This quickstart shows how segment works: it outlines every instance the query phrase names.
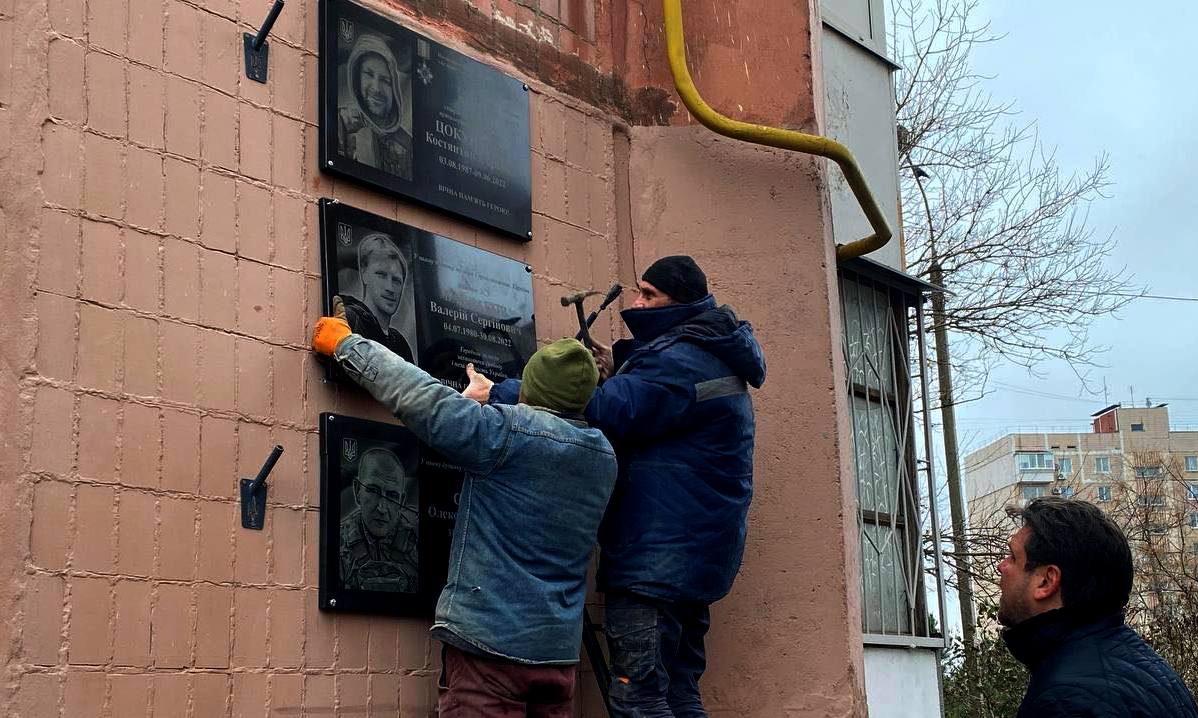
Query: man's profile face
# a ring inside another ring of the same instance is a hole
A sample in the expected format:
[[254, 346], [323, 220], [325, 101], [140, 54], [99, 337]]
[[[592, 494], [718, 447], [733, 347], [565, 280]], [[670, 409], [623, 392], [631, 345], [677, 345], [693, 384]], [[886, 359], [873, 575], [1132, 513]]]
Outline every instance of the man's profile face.
[[637, 295], [632, 305], [633, 308], [653, 308], [667, 306], [675, 303], [673, 299], [653, 285], [643, 280], [638, 280], [638, 288]]
[[997, 618], [1001, 624], [1008, 627], [1013, 626], [1035, 615], [1036, 610], [1032, 595], [1036, 570], [1027, 570], [1026, 543], [1031, 531], [1026, 525], [1008, 539], [1008, 553], [998, 564], [1000, 595], [999, 608]]
[[402, 465], [390, 452], [371, 452], [363, 457], [355, 488], [355, 494], [364, 526], [377, 540], [392, 537], [401, 525], [411, 528], [415, 520], [415, 512], [408, 503], [409, 498], [405, 493], [408, 483]]
[[373, 254], [361, 277], [365, 295], [365, 304], [387, 316], [393, 315], [398, 309], [405, 279], [405, 269], [400, 260], [383, 252]]
[[369, 54], [360, 62], [359, 77], [360, 89], [368, 111], [373, 115], [380, 118], [390, 115], [395, 103], [393, 77], [385, 60], [376, 54]]

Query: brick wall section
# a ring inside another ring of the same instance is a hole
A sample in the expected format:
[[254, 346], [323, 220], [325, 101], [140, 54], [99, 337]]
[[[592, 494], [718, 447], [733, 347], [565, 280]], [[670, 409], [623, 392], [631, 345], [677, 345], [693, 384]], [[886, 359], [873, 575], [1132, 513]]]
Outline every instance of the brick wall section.
[[[5, 224], [3, 300], [14, 318], [0, 332], [0, 449], [0, 586], [4, 667], [0, 716], [237, 716], [310, 710], [317, 714], [429, 716], [437, 667], [423, 621], [321, 614], [316, 608], [319, 468], [316, 416], [325, 409], [388, 420], [373, 402], [355, 391], [325, 385], [307, 349], [307, 330], [319, 311], [317, 197], [328, 196], [531, 263], [542, 340], [570, 333], [571, 315], [552, 310], [563, 292], [609, 284], [617, 273], [611, 119], [533, 81], [534, 240], [527, 245], [319, 174], [316, 168], [316, 1], [289, 1], [271, 37], [270, 84], [244, 79], [239, 38], [262, 21], [269, 3], [252, 0], [0, 0], [0, 52], [13, 55], [12, 72], [0, 79]], [[271, 477], [269, 515], [263, 532], [241, 530], [236, 502], [237, 477], [252, 476], [276, 442], [287, 449]], [[538, 5], [538, 14], [570, 28], [584, 5], [565, 0]]]

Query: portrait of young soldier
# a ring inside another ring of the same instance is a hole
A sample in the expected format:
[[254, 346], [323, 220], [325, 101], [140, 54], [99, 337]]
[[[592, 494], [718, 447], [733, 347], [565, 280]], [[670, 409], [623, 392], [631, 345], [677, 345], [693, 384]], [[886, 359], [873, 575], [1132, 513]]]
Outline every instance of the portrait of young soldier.
[[346, 84], [340, 93], [337, 134], [338, 152], [343, 156], [390, 174], [407, 179], [412, 179], [412, 164], [410, 52], [396, 53], [386, 39], [379, 35], [364, 33], [357, 37], [342, 68], [342, 79]]
[[407, 327], [409, 336], [415, 326], [414, 316], [397, 316], [408, 288], [409, 268], [408, 259], [389, 235], [376, 232], [363, 237], [357, 248], [357, 275], [361, 284], [360, 298], [343, 290], [341, 295], [345, 305], [346, 317], [355, 333], [378, 342], [408, 361], [414, 361], [415, 357], [411, 344], [396, 324]]
[[394, 452], [384, 448], [370, 448], [360, 457], [357, 474], [352, 483], [352, 492], [356, 507], [342, 518], [340, 525], [340, 573], [343, 586], [347, 589], [413, 593], [418, 590], [418, 486], [414, 471], [407, 469]]

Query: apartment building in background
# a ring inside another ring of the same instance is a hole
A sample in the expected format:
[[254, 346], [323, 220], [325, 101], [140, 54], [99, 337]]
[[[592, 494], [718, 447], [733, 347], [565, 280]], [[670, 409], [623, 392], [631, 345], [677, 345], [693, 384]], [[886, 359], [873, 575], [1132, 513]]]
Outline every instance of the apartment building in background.
[[1012, 433], [966, 456], [963, 471], [971, 529], [977, 541], [998, 546], [1005, 531], [1016, 527], [1005, 523], [1005, 507], [1024, 504], [1041, 496], [1052, 495], [1080, 498], [1095, 503], [1110, 514], [1128, 537], [1136, 567], [1136, 587], [1129, 610], [1152, 607], [1171, 590], [1183, 590], [1168, 579], [1174, 568], [1189, 566], [1198, 558], [1198, 431], [1171, 430], [1167, 404], [1130, 408], [1115, 403], [1093, 414], [1091, 431], [1071, 433]]

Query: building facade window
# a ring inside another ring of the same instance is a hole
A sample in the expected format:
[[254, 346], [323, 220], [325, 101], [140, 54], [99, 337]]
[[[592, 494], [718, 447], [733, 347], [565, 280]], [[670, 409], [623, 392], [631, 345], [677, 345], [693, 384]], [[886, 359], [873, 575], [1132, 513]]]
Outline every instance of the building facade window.
[[944, 642], [934, 635], [929, 615], [927, 581], [936, 580], [934, 596], [939, 600], [938, 613], [944, 608], [938, 561], [934, 579], [929, 579], [922, 541], [934, 519], [920, 501], [930, 477], [916, 467], [916, 436], [926, 442], [926, 434], [915, 431], [909, 336], [922, 337], [922, 330], [912, 331], [913, 314], [919, 318], [920, 293], [898, 283], [906, 276], [872, 263], [857, 261], [841, 265], [840, 282], [844, 352], [853, 443], [862, 567], [862, 620], [866, 643], [883, 643], [898, 638]]
[[1072, 460], [1068, 457], [1062, 457], [1057, 459], [1057, 471], [1059, 476], [1066, 478], [1072, 477]]
[[1097, 489], [1097, 502], [1107, 502], [1111, 501], [1111, 486], [1099, 486]]
[[1188, 526], [1191, 528], [1198, 528], [1198, 512], [1191, 512], [1188, 516]]
[[1136, 467], [1134, 471], [1136, 478], [1156, 478], [1161, 475], [1161, 471], [1160, 467], [1152, 466], [1154, 467]]
[[1016, 454], [1017, 468], [1022, 471], [1049, 470], [1053, 469], [1055, 465], [1054, 456], [1049, 452], [1021, 452]]
[[1110, 474], [1110, 458], [1105, 456], [1095, 457], [1095, 472], [1102, 474]]
[[1144, 425], [1141, 421], [1140, 423], [1132, 423], [1130, 426], [1130, 430], [1134, 432], [1144, 432]]
[[1187, 486], [1187, 499], [1193, 501], [1198, 501], [1198, 484], [1194, 483], [1188, 483]]
[[1022, 488], [1022, 498], [1025, 500], [1032, 500], [1047, 495], [1048, 491], [1047, 487], [1041, 486], [1026, 486]]
[[1198, 456], [1184, 456], [1185, 471], [1190, 472], [1198, 472]]
[[1054, 492], [1064, 498], [1072, 498], [1074, 491], [1071, 487], [1061, 487], [1058, 491]]

